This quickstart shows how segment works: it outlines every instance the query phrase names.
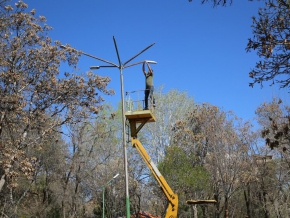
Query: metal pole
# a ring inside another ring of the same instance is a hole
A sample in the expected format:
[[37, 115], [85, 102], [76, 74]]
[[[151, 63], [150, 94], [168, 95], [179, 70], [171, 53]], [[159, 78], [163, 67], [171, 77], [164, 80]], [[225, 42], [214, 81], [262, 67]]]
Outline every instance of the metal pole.
[[105, 216], [105, 200], [104, 196], [105, 192], [105, 188], [111, 181], [119, 176], [119, 173], [117, 174], [105, 184], [102, 188], [102, 199], [103, 197], [102, 202], [102, 218], [106, 217]]
[[123, 134], [122, 132], [123, 139], [124, 157], [125, 178], [126, 194], [126, 218], [130, 218], [130, 205], [129, 194], [128, 169], [127, 156], [126, 137], [125, 133], [126, 134], [125, 120], [125, 115], [124, 92], [123, 75], [122, 70], [123, 66], [120, 66], [120, 74], [121, 88], [121, 92], [122, 110], [122, 116]]
[[105, 212], [104, 207], [105, 209], [104, 205], [105, 206], [104, 198], [105, 186], [103, 186], [102, 195], [103, 200], [102, 204], [103, 202], [102, 207], [102, 218], [106, 217], [105, 216]]

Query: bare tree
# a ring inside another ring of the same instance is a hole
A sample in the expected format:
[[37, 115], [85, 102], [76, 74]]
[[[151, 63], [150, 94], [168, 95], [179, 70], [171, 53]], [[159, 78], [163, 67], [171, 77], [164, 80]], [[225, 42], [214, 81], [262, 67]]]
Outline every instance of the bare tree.
[[226, 112], [217, 107], [207, 104], [197, 105], [193, 111], [190, 111], [184, 119], [177, 122], [175, 128], [175, 142], [188, 156], [192, 154], [191, 165], [194, 168], [202, 166], [208, 171], [210, 179], [207, 187], [195, 194], [195, 199], [203, 198], [210, 199], [214, 198], [217, 202], [214, 209], [212, 208], [206, 212], [207, 206], [202, 206], [204, 216], [213, 216], [220, 217], [223, 213], [225, 217], [230, 216], [236, 217], [237, 204], [233, 200], [241, 187], [240, 184], [242, 174], [246, 171], [247, 162], [246, 159], [248, 155], [249, 145], [244, 141], [249, 137], [246, 133], [249, 126], [241, 121], [231, 112]]
[[24, 2], [20, 1], [16, 3], [14, 8], [9, 5], [5, 5], [5, 20], [1, 20], [0, 36], [0, 132], [1, 148], [0, 152], [1, 158], [0, 193], [5, 188], [10, 189], [17, 186], [17, 178], [21, 175], [31, 176], [34, 170], [35, 158], [29, 157], [26, 153], [27, 148], [41, 149], [49, 139], [49, 136], [55, 132], [62, 132], [62, 125], [69, 123], [76, 123], [90, 115], [97, 114], [104, 99], [99, 95], [98, 91], [107, 94], [112, 94], [112, 92], [107, 90], [106, 86], [110, 79], [89, 73], [82, 76], [66, 73], [62, 76], [59, 72], [59, 67], [62, 62], [66, 62], [72, 66], [76, 66], [78, 59], [78, 53], [71, 49], [63, 50], [59, 48], [60, 42], [56, 41], [53, 43], [51, 38], [49, 38], [48, 33], [51, 28], [45, 24], [46, 20], [44, 16], [36, 17], [36, 10], [31, 10], [28, 14], [26, 11], [27, 6]]
[[289, 76], [290, 42], [290, 12], [289, 14], [290, 7], [289, 2], [285, 0], [267, 0], [265, 3], [265, 8], [259, 9], [258, 17], [253, 17], [253, 22], [252, 27], [254, 36], [249, 39], [246, 50], [249, 51], [256, 50], [261, 60], [257, 62], [255, 68], [248, 74], [254, 81], [249, 85], [252, 86], [256, 83], [263, 85], [263, 82], [272, 81], [271, 84], [278, 83], [281, 88], [289, 88], [290, 79]]
[[260, 105], [256, 110], [257, 118], [262, 128], [260, 132], [266, 147], [271, 150], [271, 156], [273, 159], [270, 163], [266, 162], [259, 166], [263, 169], [260, 171], [265, 173], [260, 175], [261, 193], [264, 193], [263, 207], [267, 213], [267, 217], [277, 216], [278, 217], [289, 217], [289, 215], [286, 211], [286, 208], [289, 207], [289, 172], [290, 166], [289, 143], [289, 106], [284, 104], [279, 98], [273, 98], [272, 102], [266, 102]]

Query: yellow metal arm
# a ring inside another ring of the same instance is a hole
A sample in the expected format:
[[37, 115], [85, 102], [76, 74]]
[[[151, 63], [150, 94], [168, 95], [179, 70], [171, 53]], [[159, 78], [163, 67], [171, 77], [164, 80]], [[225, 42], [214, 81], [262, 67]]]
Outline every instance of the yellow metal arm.
[[152, 173], [159, 184], [163, 192], [167, 198], [169, 202], [168, 206], [166, 211], [165, 218], [177, 218], [178, 208], [178, 195], [173, 192], [164, 178], [161, 174], [156, 166], [153, 162], [141, 143], [137, 138], [138, 133], [146, 123], [151, 122], [155, 122], [155, 118], [153, 114], [152, 114], [150, 110], [143, 110], [145, 111], [140, 111], [126, 112], [125, 116], [129, 120], [130, 124], [131, 136], [131, 140], [133, 147], [135, 147], [149, 168]]
[[153, 174], [155, 178], [158, 182], [162, 190], [167, 198], [169, 202], [165, 217], [166, 218], [177, 218], [178, 206], [178, 195], [173, 192], [163, 176], [162, 176], [160, 172], [156, 166], [153, 162], [141, 143], [137, 138], [133, 137], [131, 138], [133, 147], [135, 147]]

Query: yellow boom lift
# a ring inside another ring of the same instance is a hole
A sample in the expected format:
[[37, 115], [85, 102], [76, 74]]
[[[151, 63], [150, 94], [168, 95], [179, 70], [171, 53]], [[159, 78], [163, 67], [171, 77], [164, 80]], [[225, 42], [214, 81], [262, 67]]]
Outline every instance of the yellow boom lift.
[[132, 146], [135, 147], [147, 165], [152, 173], [159, 184], [163, 192], [167, 198], [169, 203], [166, 211], [165, 218], [177, 218], [178, 206], [178, 195], [172, 191], [172, 190], [148, 154], [137, 137], [138, 133], [147, 122], [155, 122], [155, 118], [153, 114], [152, 114], [150, 110], [144, 110], [142, 111], [129, 111], [125, 113], [126, 118], [129, 120], [131, 133], [131, 138]]

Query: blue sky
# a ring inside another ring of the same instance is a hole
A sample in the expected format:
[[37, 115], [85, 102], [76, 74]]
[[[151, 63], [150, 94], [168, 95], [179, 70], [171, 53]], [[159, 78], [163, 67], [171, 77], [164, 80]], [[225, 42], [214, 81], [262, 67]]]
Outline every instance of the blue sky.
[[[252, 2], [235, 0], [231, 6], [213, 8], [211, 3], [202, 4], [197, 0], [190, 2], [186, 0], [81, 0], [23, 0], [29, 5], [29, 9], [35, 8], [38, 15], [44, 15], [47, 19], [47, 24], [53, 27], [50, 36], [55, 40], [59, 40], [64, 44], [69, 44], [73, 47], [82, 51], [118, 64], [113, 39], [115, 35], [122, 63], [126, 61], [149, 45], [155, 42], [155, 45], [135, 59], [132, 63], [143, 60], [154, 60], [159, 63], [153, 66], [155, 77], [154, 86], [164, 85], [164, 93], [171, 89], [176, 89], [180, 91], [185, 91], [199, 103], [206, 102], [220, 107], [226, 110], [232, 110], [240, 117], [246, 120], [254, 118], [254, 111], [262, 102], [271, 100], [273, 96], [281, 97], [286, 104], [288, 96], [287, 90], [280, 90], [276, 87], [269, 87], [267, 83], [262, 90], [259, 86], [251, 88], [247, 85], [251, 81], [248, 74], [259, 59], [255, 52], [245, 53], [248, 38], [252, 37], [251, 17], [257, 14], [259, 7], [264, 6], [264, 2], [256, 1]], [[141, 64], [124, 70], [124, 81], [125, 91], [144, 89], [144, 78], [141, 68]], [[112, 80], [109, 87], [114, 89], [117, 94], [113, 97], [104, 97], [107, 101], [116, 104], [120, 99], [120, 79], [118, 69], [112, 68], [93, 71], [101, 76], [109, 76]], [[88, 71], [90, 66], [103, 64], [99, 61], [86, 57], [81, 57], [78, 67], [82, 73]]]

